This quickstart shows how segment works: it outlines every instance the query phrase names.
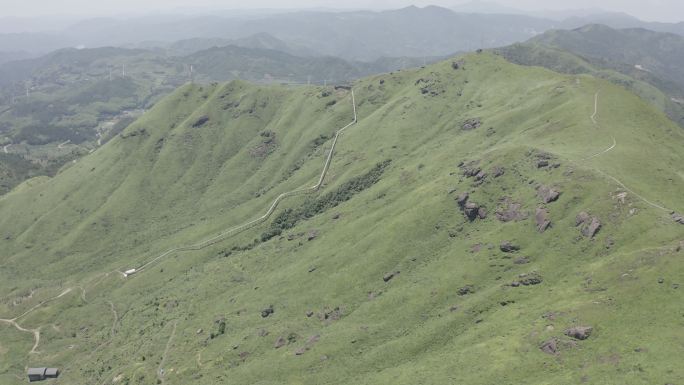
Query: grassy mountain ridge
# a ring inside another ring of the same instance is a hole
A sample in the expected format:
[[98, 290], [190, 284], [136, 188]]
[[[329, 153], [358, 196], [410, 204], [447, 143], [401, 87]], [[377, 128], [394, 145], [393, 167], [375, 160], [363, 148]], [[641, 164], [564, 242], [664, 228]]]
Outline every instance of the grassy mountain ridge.
[[[0, 94], [5, 102], [0, 112], [0, 130], [16, 142], [27, 141], [34, 145], [69, 140], [78, 143], [93, 139], [103, 124], [128, 111], [147, 108], [177, 87], [191, 80], [190, 66], [193, 66], [193, 78], [201, 82], [241, 79], [258, 82], [285, 82], [305, 83], [344, 82], [365, 76], [423, 64], [424, 59], [408, 58], [384, 58], [372, 63], [352, 62], [333, 57], [301, 57], [271, 49], [242, 47], [229, 45], [201, 50], [187, 56], [166, 56], [162, 51], [116, 48], [78, 49], [64, 49], [39, 58], [7, 63], [0, 66], [0, 84], [8, 85]], [[64, 130], [75, 131], [71, 137]]]
[[[153, 108], [106, 145], [49, 180], [37, 181], [0, 198], [0, 231], [2, 238], [0, 318], [10, 318], [72, 287], [68, 293], [19, 319], [24, 328], [41, 328], [38, 354], [31, 354], [32, 336], [0, 323], [1, 380], [12, 384], [25, 365], [44, 364], [64, 369], [56, 383], [190, 383], [403, 383], [611, 383], [661, 383], [681, 381], [684, 375], [674, 361], [681, 349], [681, 290], [674, 287], [682, 273], [681, 228], [667, 212], [653, 208], [607, 176], [617, 178], [632, 191], [672, 210], [684, 211], [681, 195], [684, 134], [663, 114], [623, 88], [587, 75], [562, 75], [542, 69], [514, 65], [491, 53], [469, 55], [419, 69], [375, 76], [354, 82], [360, 121], [341, 137], [322, 194], [340, 192], [346, 182], [369, 172], [377, 163], [392, 160], [377, 180], [334, 208], [299, 222], [280, 237], [258, 241], [266, 225], [201, 251], [173, 255], [126, 281], [113, 271], [139, 265], [174, 246], [191, 244], [262, 214], [277, 194], [311, 184], [317, 177], [332, 133], [353, 118], [348, 91], [321, 87], [281, 87], [234, 82], [212, 86], [186, 85]], [[488, 212], [485, 219], [468, 220], [454, 198], [463, 193]], [[592, 237], [581, 235], [575, 219], [583, 210], [601, 220], [602, 228]], [[571, 326], [594, 326], [590, 339], [578, 342], [562, 333]], [[510, 210], [508, 202], [517, 202], [525, 220], [501, 222], [495, 213]], [[553, 226], [540, 234], [534, 219], [537, 208], [546, 208]], [[278, 210], [301, 210], [315, 196], [286, 200]], [[557, 201], [543, 202], [537, 190], [546, 185], [561, 191]], [[540, 351], [541, 344], [556, 338], [557, 356]], [[519, 252], [503, 252], [499, 245], [507, 240], [520, 247]], [[586, 159], [610, 146], [614, 137], [618, 146], [601, 156]], [[488, 175], [469, 177], [477, 167]], [[592, 124], [597, 89], [598, 107]]]
[[[331, 57], [300, 57], [271, 49], [225, 46], [200, 50], [188, 56], [169, 56], [158, 50], [113, 48], [81, 49], [64, 49], [36, 59], [12, 62], [0, 66], [0, 84], [8, 85], [0, 91], [0, 134], [0, 145], [13, 144], [10, 151], [39, 167], [37, 157], [46, 154], [50, 161], [65, 159], [67, 154], [91, 151], [121, 131], [144, 111], [177, 87], [192, 80], [202, 83], [238, 79], [269, 83], [342, 83], [371, 74], [391, 71], [399, 68], [417, 66], [424, 63], [425, 59], [399, 58], [385, 58], [372, 63], [351, 62]], [[268, 44], [278, 45], [278, 39], [255, 36], [253, 40], [266, 40]], [[22, 179], [13, 179], [10, 189]]]
[[663, 86], [667, 83], [674, 83], [679, 85], [680, 97], [684, 86], [684, 72], [678, 64], [684, 60], [684, 37], [673, 34], [653, 32], [645, 29], [623, 29], [619, 30], [600, 25], [589, 25], [572, 31], [550, 31], [533, 39], [533, 42], [555, 46], [580, 55], [604, 66], [610, 67], [625, 66], [617, 70], [636, 78], [652, 76], [660, 78]]
[[627, 88], [649, 101], [668, 114], [677, 123], [684, 126], [684, 105], [679, 98], [684, 89], [677, 80], [680, 76], [678, 68], [677, 48], [684, 40], [678, 36], [635, 29], [627, 30], [614, 30], [605, 26], [592, 25], [572, 31], [550, 31], [525, 43], [516, 44], [495, 50], [514, 62], [525, 65], [536, 65], [560, 72], [574, 74], [584, 73], [603, 78]]

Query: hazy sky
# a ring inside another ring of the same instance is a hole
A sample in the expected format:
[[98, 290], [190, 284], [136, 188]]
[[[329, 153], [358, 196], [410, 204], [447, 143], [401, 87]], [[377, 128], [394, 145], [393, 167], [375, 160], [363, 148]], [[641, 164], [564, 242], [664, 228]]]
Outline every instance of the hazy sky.
[[[176, 8], [190, 8], [205, 7], [229, 9], [262, 8], [298, 8], [321, 7], [346, 8], [396, 8], [413, 4], [421, 6], [431, 4], [449, 6], [466, 2], [465, 0], [307, 0], [167, 0], [0, 0], [0, 17], [5, 16], [98, 15], [106, 15], [140, 13], [163, 10], [172, 11]], [[646, 20], [675, 21], [684, 21], [684, 0], [494, 0], [499, 4], [525, 10], [553, 10], [587, 8], [600, 8], [612, 11], [622, 11]]]

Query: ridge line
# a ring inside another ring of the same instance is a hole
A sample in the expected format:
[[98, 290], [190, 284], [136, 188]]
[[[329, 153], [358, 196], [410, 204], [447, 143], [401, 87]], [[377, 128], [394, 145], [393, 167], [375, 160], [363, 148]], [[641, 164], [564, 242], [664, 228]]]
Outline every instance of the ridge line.
[[340, 136], [345, 130], [358, 122], [354, 90], [351, 88], [351, 95], [353, 111], [353, 121], [337, 131], [333, 140], [330, 151], [325, 161], [324, 166], [317, 183], [311, 187], [298, 189], [280, 194], [273, 202], [267, 211], [263, 216], [229, 229], [213, 237], [189, 246], [181, 246], [168, 250], [155, 258], [134, 269], [126, 270], [132, 272], [129, 274], [120, 270], [119, 273], [126, 277], [132, 274], [141, 272], [154, 263], [176, 252], [195, 251], [203, 249], [219, 242], [232, 235], [238, 234], [262, 223], [269, 218], [284, 199], [295, 196], [312, 193], [318, 191], [323, 183], [329, 169], [337, 142]]

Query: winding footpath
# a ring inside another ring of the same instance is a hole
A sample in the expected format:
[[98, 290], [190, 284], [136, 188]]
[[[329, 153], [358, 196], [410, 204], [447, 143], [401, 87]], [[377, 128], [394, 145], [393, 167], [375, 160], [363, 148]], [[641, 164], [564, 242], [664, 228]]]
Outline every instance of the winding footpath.
[[29, 354], [33, 354], [38, 352], [36, 350], [39, 344], [40, 340], [40, 328], [36, 329], [27, 329], [20, 326], [16, 321], [9, 319], [0, 319], [0, 322], [7, 323], [13, 326], [17, 329], [22, 332], [32, 333], [34, 337], [34, 344], [32, 348], [29, 352]]
[[[68, 294], [75, 289], [80, 289], [81, 293], [80, 297], [83, 302], [88, 303], [86, 296], [87, 292], [85, 288], [79, 285], [66, 289], [58, 295], [43, 301], [35, 305], [21, 314], [11, 319], [6, 319], [0, 318], [0, 323], [6, 323], [12, 325], [18, 330], [23, 332], [32, 333], [34, 337], [34, 345], [28, 354], [40, 353], [36, 350], [40, 342], [40, 327], [35, 329], [27, 329], [18, 324], [17, 320], [24, 317], [48, 303], [56, 300]], [[113, 335], [114, 330], [119, 318], [112, 302], [108, 302], [114, 315], [114, 321], [110, 335]], [[95, 283], [94, 287], [99, 284], [113, 272], [110, 272], [102, 275]], [[33, 296], [34, 290], [29, 297], [29, 298]]]
[[[623, 182], [597, 168], [594, 168], [595, 171], [613, 181], [625, 190], [629, 192], [647, 204], [657, 209], [670, 213], [674, 212], [674, 210], [668, 209], [645, 198], [626, 186]], [[596, 92], [594, 99], [594, 111], [590, 118], [592, 122], [597, 129], [600, 129], [600, 125], [597, 120], [600, 90]], [[613, 144], [605, 150], [583, 159], [581, 161], [586, 161], [603, 155], [615, 149], [617, 145], [617, 140], [613, 135]]]
[[[151, 265], [164, 258], [175, 253], [189, 251], [197, 251], [215, 244], [226, 239], [227, 237], [235, 235], [252, 228], [266, 221], [273, 213], [281, 202], [286, 198], [313, 193], [317, 192], [321, 187], [329, 169], [337, 142], [341, 134], [347, 129], [358, 122], [354, 91], [352, 88], [351, 93], [353, 112], [353, 120], [348, 124], [337, 131], [331, 145], [331, 148], [325, 162], [318, 181], [315, 185], [307, 188], [303, 188], [284, 193], [278, 196], [271, 205], [264, 215], [241, 225], [231, 228], [216, 236], [193, 245], [179, 247], [171, 249], [165, 252], [134, 270], [137, 274], [143, 271]], [[126, 276], [126, 274], [120, 271], [122, 275]]]
[[37, 353], [37, 349], [40, 342], [40, 328], [32, 329], [27, 329], [21, 326], [16, 321], [34, 311], [45, 304], [60, 298], [72, 291], [71, 288], [65, 290], [59, 295], [46, 300], [39, 303], [15, 318], [9, 319], [0, 319], [0, 322], [7, 323], [13, 326], [20, 331], [30, 333], [32, 333], [34, 337], [34, 344], [29, 354]]
[[160, 362], [157, 371], [159, 382], [161, 385], [165, 385], [165, 376], [164, 365], [174, 337], [176, 332], [177, 325], [177, 321], [173, 323], [173, 328], [168, 340]]
[[[314, 193], [320, 189], [328, 172], [339, 137], [350, 127], [358, 122], [354, 91], [351, 89], [351, 99], [353, 110], [353, 121], [337, 131], [332, 142], [330, 150], [317, 183], [311, 187], [298, 189], [278, 195], [265, 214], [253, 220], [236, 227], [231, 228], [216, 236], [193, 245], [174, 248], [167, 251], [136, 269], [137, 274], [156, 262], [174, 253], [200, 250], [217, 243], [230, 236], [238, 234], [262, 223], [270, 217], [284, 199], [295, 196]], [[37, 349], [40, 342], [40, 328], [32, 329], [23, 328], [17, 321], [44, 305], [66, 295], [76, 288], [81, 290], [80, 298], [87, 303], [86, 290], [83, 286], [75, 286], [72, 288], [68, 288], [58, 295], [41, 302], [16, 317], [9, 319], [0, 318], [0, 323], [6, 323], [11, 325], [21, 332], [33, 333], [34, 339], [34, 344], [29, 354], [38, 353]], [[116, 326], [119, 321], [119, 316], [112, 302], [107, 300], [114, 317], [114, 319], [110, 332], [109, 340], [97, 347], [95, 351], [109, 344], [114, 335]], [[174, 323], [173, 330], [166, 347], [158, 374], [163, 385], [164, 379], [162, 370], [163, 363], [175, 333], [177, 324]], [[122, 271], [116, 270], [102, 275], [95, 283], [93, 287], [97, 286], [112, 273], [117, 273], [126, 276]], [[9, 144], [3, 147], [3, 151], [7, 154], [7, 148], [13, 144]], [[58, 145], [59, 149], [70, 142], [68, 141]]]
[[[595, 93], [594, 98], [594, 111], [590, 118], [596, 129], [600, 128], [600, 126], [596, 119], [598, 114], [598, 106], [600, 90]], [[585, 161], [589, 160], [607, 153], [613, 150], [617, 145], [616, 137], [612, 136], [613, 141], [613, 145], [604, 150], [581, 160]]]

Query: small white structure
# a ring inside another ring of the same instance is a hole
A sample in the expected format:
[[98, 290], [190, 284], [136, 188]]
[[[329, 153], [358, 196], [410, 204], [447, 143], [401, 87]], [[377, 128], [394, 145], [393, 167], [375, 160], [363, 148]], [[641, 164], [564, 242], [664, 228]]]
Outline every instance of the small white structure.
[[136, 273], [138, 271], [135, 269], [130, 269], [128, 270], [127, 270], [123, 273], [124, 277], [127, 277], [132, 275]]
[[650, 73], [653, 71], [651, 71], [643, 66], [643, 65], [638, 64], [634, 66], [634, 67], [638, 70], [646, 72]]

